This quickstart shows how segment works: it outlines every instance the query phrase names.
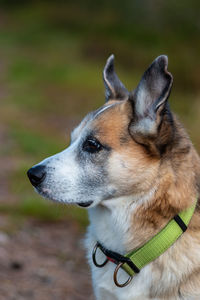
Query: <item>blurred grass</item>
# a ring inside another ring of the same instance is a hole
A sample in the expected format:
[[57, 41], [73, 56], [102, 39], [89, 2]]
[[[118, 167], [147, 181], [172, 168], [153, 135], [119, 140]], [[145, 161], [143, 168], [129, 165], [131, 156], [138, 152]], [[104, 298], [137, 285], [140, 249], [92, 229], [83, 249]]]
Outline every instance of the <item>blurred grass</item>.
[[122, 80], [130, 90], [135, 87], [145, 69], [156, 56], [164, 53], [169, 56], [169, 70], [174, 74], [174, 86], [170, 100], [171, 106], [178, 114], [189, 132], [196, 147], [200, 150], [199, 124], [200, 102], [200, 28], [199, 18], [200, 2], [195, 0], [176, 2], [171, 0], [155, 2], [145, 1], [104, 1], [79, 0], [73, 1], [16, 1], [0, 1], [0, 74], [1, 88], [0, 95], [1, 103], [0, 118], [6, 133], [6, 138], [0, 150], [1, 157], [9, 157], [16, 161], [16, 165], [8, 179], [11, 194], [19, 199], [11, 205], [5, 199], [1, 199], [0, 213], [22, 216], [30, 216], [52, 221], [71, 218], [80, 222], [81, 226], [87, 223], [85, 211], [74, 207], [64, 207], [60, 205], [50, 204], [41, 199], [35, 194], [26, 177], [26, 170], [32, 165], [46, 157], [62, 150], [68, 144], [69, 136], [66, 137], [64, 131], [66, 126], [68, 135], [73, 126], [89, 111], [103, 104], [104, 100], [104, 94], [102, 78], [102, 71], [106, 58], [113, 52], [116, 56], [116, 70]]
[[65, 220], [69, 220], [73, 221], [74, 219], [81, 227], [85, 227], [88, 225], [87, 216], [87, 211], [70, 205], [67, 207], [62, 204], [49, 204], [46, 200], [33, 196], [33, 198], [27, 198], [22, 201], [13, 208], [13, 206], [8, 204], [2, 203], [0, 205], [0, 210], [1, 214], [7, 214], [14, 218], [20, 218], [29, 217], [36, 218], [48, 222], [57, 222]]
[[[15, 125], [11, 128], [10, 132], [10, 136], [18, 147], [16, 147], [15, 151], [12, 148], [12, 152], [14, 151], [16, 156], [17, 152], [18, 154], [23, 156], [24, 152], [28, 155], [36, 157], [39, 155], [40, 157], [45, 156], [47, 151], [48, 151], [49, 156], [55, 154], [59, 151], [62, 150], [61, 145], [59, 149], [59, 141], [45, 135], [37, 131], [32, 130], [28, 128], [20, 127]], [[64, 143], [62, 145], [64, 148]]]

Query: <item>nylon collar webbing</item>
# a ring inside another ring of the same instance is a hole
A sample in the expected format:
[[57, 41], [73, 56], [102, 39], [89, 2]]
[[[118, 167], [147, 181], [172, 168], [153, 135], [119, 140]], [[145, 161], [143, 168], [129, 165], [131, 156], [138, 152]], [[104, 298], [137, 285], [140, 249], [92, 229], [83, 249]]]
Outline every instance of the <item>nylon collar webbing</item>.
[[109, 260], [110, 260], [117, 264], [123, 261], [122, 267], [131, 277], [138, 273], [144, 266], [153, 261], [166, 251], [169, 247], [173, 245], [175, 241], [179, 238], [186, 229], [191, 219], [194, 212], [196, 206], [197, 200], [192, 206], [176, 215], [164, 228], [145, 244], [141, 247], [137, 249], [130, 252], [124, 256], [121, 255], [115, 252], [113, 252], [107, 249], [98, 242], [97, 245], [107, 257], [107, 261], [101, 265], [96, 264], [94, 258], [92, 259], [96, 265], [100, 267], [104, 265]]
[[[195, 209], [197, 201], [192, 205], [192, 206], [176, 215], [163, 229], [145, 244], [140, 248], [133, 251], [125, 255], [125, 257], [129, 258], [139, 270], [149, 263], [154, 260], [166, 251], [182, 234], [186, 230], [189, 223], [191, 219]], [[136, 275], [132, 268], [126, 263], [121, 267], [131, 276]]]

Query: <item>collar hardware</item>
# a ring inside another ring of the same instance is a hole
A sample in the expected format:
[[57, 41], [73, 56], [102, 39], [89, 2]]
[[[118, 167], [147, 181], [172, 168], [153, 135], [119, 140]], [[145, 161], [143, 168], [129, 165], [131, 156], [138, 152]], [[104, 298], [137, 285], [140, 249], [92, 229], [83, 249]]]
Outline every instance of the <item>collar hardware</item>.
[[[140, 270], [129, 257], [124, 256], [118, 253], [105, 248], [103, 245], [98, 242], [97, 242], [93, 249], [92, 257], [93, 261], [93, 262], [96, 266], [101, 268], [101, 267], [105, 266], [108, 261], [110, 261], [118, 265], [121, 264], [120, 268], [124, 263], [127, 263], [129, 267], [134, 271], [132, 272], [139, 273], [140, 271]], [[103, 252], [106, 257], [105, 261], [103, 263], [99, 264], [96, 259], [96, 253], [98, 248]]]
[[100, 248], [100, 244], [101, 243], [97, 242], [93, 249], [92, 256], [93, 262], [95, 266], [101, 268], [106, 265], [107, 261], [108, 263], [108, 258], [106, 258], [104, 262], [100, 264], [96, 261], [96, 253], [98, 248]]
[[174, 218], [174, 219], [179, 226], [182, 230], [184, 233], [187, 229], [187, 226], [184, 222], [179, 215], [176, 215]]
[[134, 276], [129, 276], [129, 277], [126, 282], [122, 283], [119, 283], [117, 277], [118, 270], [123, 266], [123, 263], [122, 262], [118, 264], [115, 269], [114, 273], [113, 278], [115, 285], [121, 288], [125, 287], [126, 286], [132, 281], [133, 277]]
[[[181, 212], [168, 222], [166, 226], [158, 233], [145, 244], [139, 248], [128, 253], [124, 256], [116, 252], [110, 250], [106, 248], [98, 242], [95, 244], [92, 255], [93, 262], [95, 266], [100, 268], [105, 266], [109, 261], [117, 265], [115, 269], [113, 278], [115, 285], [121, 288], [127, 286], [135, 275], [140, 272], [141, 269], [149, 263], [153, 261], [157, 258], [162, 254], [175, 243], [180, 236], [185, 232], [195, 210], [198, 198], [195, 203], [187, 209]], [[118, 272], [121, 267], [129, 276], [128, 280], [122, 284], [118, 282], [117, 277]], [[106, 257], [104, 262], [100, 264], [96, 261], [96, 253], [98, 248], [103, 252]]]

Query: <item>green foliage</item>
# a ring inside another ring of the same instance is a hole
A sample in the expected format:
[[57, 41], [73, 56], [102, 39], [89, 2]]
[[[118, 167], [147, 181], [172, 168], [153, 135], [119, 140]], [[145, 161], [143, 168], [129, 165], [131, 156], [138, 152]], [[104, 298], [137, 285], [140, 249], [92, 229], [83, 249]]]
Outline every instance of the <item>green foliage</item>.
[[13, 125], [10, 130], [10, 133], [11, 137], [15, 142], [17, 146], [16, 147], [16, 152], [19, 151], [22, 155], [25, 153], [28, 155], [37, 157], [39, 154], [40, 158], [48, 153], [49, 156], [54, 154], [62, 150], [62, 146], [64, 149], [64, 141], [61, 147], [61, 145], [60, 141], [50, 136], [43, 134], [38, 131], [34, 131], [34, 129], [29, 129], [15, 125]]
[[55, 222], [67, 220], [76, 221], [83, 229], [88, 223], [87, 214], [86, 210], [71, 206], [64, 206], [63, 204], [57, 205], [59, 204], [51, 204], [47, 202], [47, 201], [35, 196], [32, 198], [27, 198], [17, 204], [12, 205], [8, 204], [0, 204], [0, 210], [1, 214], [8, 214], [14, 217], [29, 217], [36, 218], [40, 220]]

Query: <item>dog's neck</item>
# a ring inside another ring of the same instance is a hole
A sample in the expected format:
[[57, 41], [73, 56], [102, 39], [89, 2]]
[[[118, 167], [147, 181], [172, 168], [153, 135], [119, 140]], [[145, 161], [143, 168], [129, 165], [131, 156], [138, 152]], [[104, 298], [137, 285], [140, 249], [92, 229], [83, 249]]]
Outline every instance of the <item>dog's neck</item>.
[[[178, 210], [176, 206], [172, 206], [169, 199], [159, 198], [159, 190], [163, 188], [162, 184], [158, 189], [156, 185], [145, 194], [127, 196], [106, 200], [96, 207], [89, 209], [89, 216], [91, 225], [90, 228], [90, 233], [92, 233], [94, 239], [102, 244], [108, 249], [124, 254], [143, 245], [155, 235], [178, 213], [182, 210], [190, 206], [192, 202], [196, 199], [195, 193], [188, 202], [189, 204], [185, 205], [183, 200], [183, 208]], [[161, 209], [160, 201], [166, 202]], [[171, 189], [175, 188], [172, 185]]]
[[[153, 236], [153, 232], [149, 233], [148, 227], [145, 234], [144, 229], [139, 228], [138, 220], [137, 211], [151, 200], [154, 196], [155, 188], [152, 188], [148, 193], [144, 194], [127, 196], [106, 200], [100, 205], [96, 207], [89, 209], [89, 218], [90, 218], [92, 234], [95, 239], [104, 245], [104, 246], [113, 251], [119, 252], [123, 254], [140, 246], [143, 242], [145, 243], [149, 238]], [[159, 230], [159, 225], [158, 228], [155, 228], [155, 235]], [[142, 233], [143, 239], [141, 236]]]

